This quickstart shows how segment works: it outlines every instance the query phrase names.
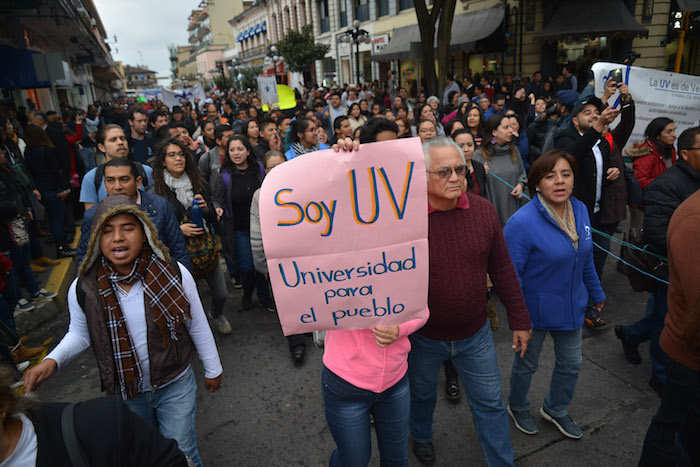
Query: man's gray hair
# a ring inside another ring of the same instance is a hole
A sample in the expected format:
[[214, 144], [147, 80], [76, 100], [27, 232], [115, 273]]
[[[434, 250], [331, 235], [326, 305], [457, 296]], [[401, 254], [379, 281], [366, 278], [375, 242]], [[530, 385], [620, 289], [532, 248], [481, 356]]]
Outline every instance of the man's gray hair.
[[440, 101], [438, 97], [433, 95], [433, 96], [428, 97], [428, 99], [426, 101], [427, 104], [429, 104], [433, 101], [436, 101], [439, 105]]
[[454, 147], [458, 151], [463, 162], [466, 166], [466, 160], [463, 153], [462, 149], [449, 137], [443, 136], [438, 136], [422, 144], [424, 155], [425, 160], [426, 170], [431, 170], [431, 162], [430, 151], [435, 148], [440, 147]]

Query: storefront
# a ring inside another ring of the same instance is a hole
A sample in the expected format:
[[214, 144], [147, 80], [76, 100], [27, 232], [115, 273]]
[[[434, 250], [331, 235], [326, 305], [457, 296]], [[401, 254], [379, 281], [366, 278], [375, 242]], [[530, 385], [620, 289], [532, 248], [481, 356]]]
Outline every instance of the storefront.
[[562, 67], [566, 65], [573, 73], [585, 78], [584, 74], [595, 61], [606, 61], [623, 62], [632, 51], [632, 41], [634, 37], [646, 37], [650, 31], [637, 22], [632, 11], [623, 0], [589, 0], [584, 6], [579, 0], [563, 0], [544, 9], [545, 22], [542, 31], [535, 35], [535, 39], [543, 42], [541, 61], [541, 70], [544, 75], [553, 75], [560, 72]]

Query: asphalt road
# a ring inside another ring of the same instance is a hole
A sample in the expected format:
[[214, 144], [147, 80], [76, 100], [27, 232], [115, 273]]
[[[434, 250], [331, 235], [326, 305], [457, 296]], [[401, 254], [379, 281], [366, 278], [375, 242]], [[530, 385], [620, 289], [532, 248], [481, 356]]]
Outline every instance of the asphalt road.
[[[194, 364], [199, 380], [197, 429], [200, 448], [205, 466], [324, 466], [334, 445], [324, 417], [320, 383], [322, 350], [315, 347], [308, 338], [307, 361], [300, 367], [293, 365], [275, 313], [257, 309], [240, 313], [240, 292], [231, 289], [225, 313], [235, 330], [228, 336], [215, 335], [224, 368], [223, 385], [217, 393], [211, 394], [204, 390], [201, 367], [198, 361]], [[554, 426], [540, 419], [537, 413], [547, 391], [554, 361], [551, 340], [546, 341], [530, 393], [533, 415], [540, 427], [540, 433], [532, 437], [522, 434], [510, 425], [517, 466], [566, 466], [631, 466], [637, 464], [646, 429], [659, 404], [659, 397], [649, 388], [650, 367], [647, 344], [640, 346], [642, 365], [630, 365], [623, 359], [621, 347], [613, 332], [613, 325], [629, 323], [643, 317], [646, 295], [632, 292], [625, 278], [614, 271], [614, 265], [609, 259], [603, 283], [608, 299], [603, 315], [610, 325], [594, 333], [584, 329], [583, 366], [574, 398], [568, 410], [586, 433], [581, 440], [563, 438]], [[442, 378], [435, 418], [435, 446], [438, 466], [484, 465], [483, 458], [465, 397], [455, 404], [444, 398]], [[49, 401], [78, 401], [100, 396], [98, 373], [93, 355], [88, 350], [41, 387], [33, 397]], [[502, 326], [495, 333], [505, 399], [513, 357], [510, 347], [510, 332], [504, 328], [505, 312], [499, 305]], [[53, 322], [32, 332], [30, 343], [36, 344], [51, 336], [56, 344], [67, 328], [67, 311]], [[207, 306], [208, 289], [203, 282], [199, 291]], [[379, 465], [375, 438], [371, 465]], [[420, 465], [410, 453], [409, 466]]]

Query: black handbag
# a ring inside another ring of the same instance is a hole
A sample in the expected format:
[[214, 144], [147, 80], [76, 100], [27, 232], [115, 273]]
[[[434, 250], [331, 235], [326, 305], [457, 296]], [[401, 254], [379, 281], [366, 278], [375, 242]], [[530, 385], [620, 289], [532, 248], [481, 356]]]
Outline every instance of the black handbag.
[[[663, 280], [668, 281], [668, 262], [660, 257], [651, 247], [643, 242], [643, 229], [638, 231], [632, 227], [627, 235], [623, 234], [623, 240], [645, 251], [643, 251], [623, 245], [621, 246], [620, 256], [624, 261], [635, 267], [640, 269], [648, 274]], [[653, 278], [622, 262], [618, 262], [616, 269], [627, 277], [632, 288], [637, 292], [653, 292], [664, 283]]]

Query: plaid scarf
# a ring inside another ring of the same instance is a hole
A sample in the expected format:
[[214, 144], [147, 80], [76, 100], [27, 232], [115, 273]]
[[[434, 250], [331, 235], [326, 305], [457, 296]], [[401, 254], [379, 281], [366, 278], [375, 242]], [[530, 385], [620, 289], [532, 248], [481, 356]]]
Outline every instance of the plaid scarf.
[[120, 288], [120, 283], [130, 284], [142, 279], [145, 295], [149, 302], [154, 322], [161, 330], [163, 348], [167, 348], [171, 341], [177, 341], [176, 328], [186, 319], [191, 319], [189, 302], [186, 297], [182, 285], [174, 268], [157, 257], [147, 245], [136, 259], [130, 274], [120, 275], [103, 256], [97, 271], [97, 280], [98, 292], [110, 334], [116, 370], [116, 377], [122, 398], [128, 399], [145, 390], [142, 370], [114, 288]]

